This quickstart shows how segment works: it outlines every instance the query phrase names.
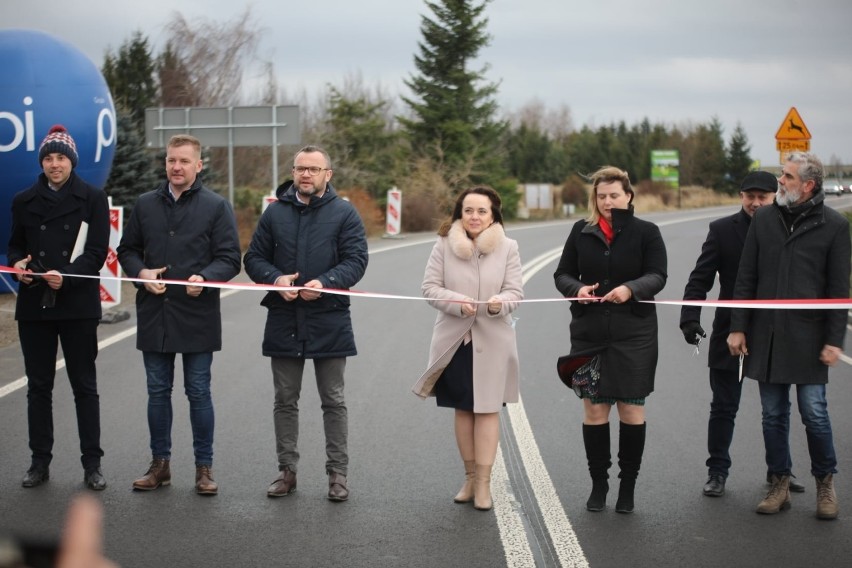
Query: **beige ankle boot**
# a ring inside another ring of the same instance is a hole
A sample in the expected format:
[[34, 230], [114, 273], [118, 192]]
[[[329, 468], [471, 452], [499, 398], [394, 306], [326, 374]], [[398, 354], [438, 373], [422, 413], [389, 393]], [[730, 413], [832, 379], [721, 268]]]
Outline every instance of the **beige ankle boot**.
[[492, 465], [486, 465], [476, 464], [475, 468], [474, 485], [474, 508], [478, 510], [487, 511], [492, 509], [493, 505], [490, 488]]
[[465, 476], [465, 482], [460, 490], [454, 498], [454, 503], [468, 503], [474, 500], [474, 487], [475, 461], [471, 460], [464, 460]]
[[822, 519], [837, 519], [839, 510], [836, 494], [833, 483], [833, 474], [829, 473], [823, 479], [816, 477], [817, 491], [817, 518]]
[[789, 509], [791, 505], [791, 500], [789, 488], [790, 475], [773, 475], [771, 477], [771, 487], [765, 498], [758, 505], [756, 512], [760, 514], [775, 514], [783, 510]]

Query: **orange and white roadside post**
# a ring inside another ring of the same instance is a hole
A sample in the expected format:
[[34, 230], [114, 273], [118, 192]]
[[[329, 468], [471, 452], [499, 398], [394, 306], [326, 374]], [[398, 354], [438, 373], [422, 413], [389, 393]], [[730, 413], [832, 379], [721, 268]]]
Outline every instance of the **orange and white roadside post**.
[[399, 236], [401, 232], [401, 191], [394, 186], [392, 189], [388, 190], [387, 195], [386, 220], [386, 236], [391, 237]]

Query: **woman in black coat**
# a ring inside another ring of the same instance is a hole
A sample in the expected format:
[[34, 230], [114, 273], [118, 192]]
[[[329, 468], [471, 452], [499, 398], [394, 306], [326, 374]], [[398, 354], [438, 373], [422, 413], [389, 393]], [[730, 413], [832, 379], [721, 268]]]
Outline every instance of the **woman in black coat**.
[[608, 470], [611, 465], [609, 416], [612, 405], [617, 405], [620, 422], [619, 449], [620, 485], [616, 512], [632, 513], [635, 481], [641, 464], [645, 440], [644, 401], [653, 390], [658, 353], [656, 306], [639, 301], [650, 300], [664, 287], [667, 277], [667, 263], [665, 247], [658, 226], [634, 217], [632, 205], [634, 194], [627, 172], [607, 165], [590, 176], [593, 187], [589, 202], [590, 217], [573, 225], [554, 276], [557, 289], [566, 297], [581, 299], [571, 302], [571, 355], [593, 354], [601, 378], [596, 384], [579, 390], [584, 406], [583, 435], [593, 487], [586, 506], [589, 511], [603, 511], [608, 490]]

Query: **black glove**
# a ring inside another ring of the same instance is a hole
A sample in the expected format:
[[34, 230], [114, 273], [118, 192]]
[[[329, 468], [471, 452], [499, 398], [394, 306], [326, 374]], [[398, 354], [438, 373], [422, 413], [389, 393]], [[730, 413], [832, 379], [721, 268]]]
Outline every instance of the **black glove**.
[[[30, 286], [44, 285], [44, 289], [41, 300], [41, 308], [51, 308], [55, 307], [57, 291], [49, 287], [45, 281], [43, 276], [32, 276], [32, 282]], [[28, 267], [35, 272], [42, 273], [46, 273], [48, 270], [43, 266], [39, 260], [28, 263]]]
[[697, 346], [701, 338], [706, 338], [706, 333], [703, 329], [698, 321], [688, 321], [681, 324], [681, 329], [683, 333], [685, 341], [689, 344]]

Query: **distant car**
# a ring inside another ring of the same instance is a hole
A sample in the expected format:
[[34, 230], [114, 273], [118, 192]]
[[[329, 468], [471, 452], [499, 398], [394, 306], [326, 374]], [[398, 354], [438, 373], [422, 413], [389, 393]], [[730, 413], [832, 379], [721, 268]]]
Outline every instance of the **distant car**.
[[846, 184], [848, 185], [843, 185], [842, 188], [843, 193], [852, 193], [852, 184]]
[[823, 189], [826, 195], [835, 195], [840, 196], [843, 192], [843, 185], [835, 181], [824, 181], [823, 185]]

